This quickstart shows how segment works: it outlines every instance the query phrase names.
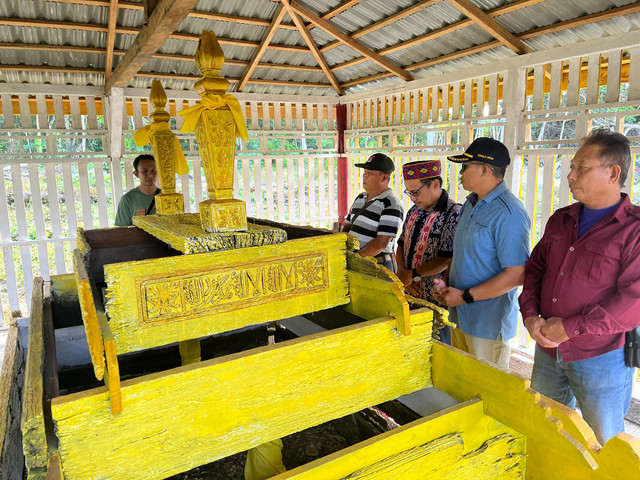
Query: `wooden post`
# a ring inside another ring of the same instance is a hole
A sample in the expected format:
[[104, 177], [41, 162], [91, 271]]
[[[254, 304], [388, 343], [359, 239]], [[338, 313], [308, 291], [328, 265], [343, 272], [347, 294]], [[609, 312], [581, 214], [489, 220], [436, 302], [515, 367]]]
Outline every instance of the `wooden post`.
[[[184, 199], [181, 193], [176, 193], [176, 176], [178, 156], [179, 152], [176, 151], [176, 139], [168, 124], [170, 117], [169, 113], [165, 111], [167, 96], [159, 80], [153, 80], [150, 95], [150, 102], [156, 110], [148, 116], [152, 127], [149, 135], [150, 141], [156, 162], [162, 191], [156, 198], [157, 211], [158, 215], [179, 214], [184, 213]], [[152, 125], [157, 125], [158, 129], [154, 130]]]
[[345, 155], [345, 138], [344, 131], [346, 130], [347, 116], [347, 107], [343, 104], [336, 105], [338, 140], [338, 161], [337, 165], [338, 169], [338, 179], [337, 183], [338, 189], [338, 209], [339, 223], [343, 226], [348, 210], [348, 189], [347, 184], [348, 180], [347, 175], [347, 158]]
[[[237, 127], [229, 103], [225, 102], [215, 109], [204, 112], [198, 121], [195, 131], [207, 180], [208, 199], [199, 204], [202, 227], [207, 232], [235, 231], [244, 231], [248, 228], [245, 201], [233, 199], [233, 182], [235, 171], [235, 142]], [[196, 53], [196, 64], [204, 76], [194, 84], [194, 90], [205, 100], [212, 98], [211, 102], [220, 102], [230, 83], [218, 74], [224, 63], [224, 54], [213, 32], [203, 31]]]

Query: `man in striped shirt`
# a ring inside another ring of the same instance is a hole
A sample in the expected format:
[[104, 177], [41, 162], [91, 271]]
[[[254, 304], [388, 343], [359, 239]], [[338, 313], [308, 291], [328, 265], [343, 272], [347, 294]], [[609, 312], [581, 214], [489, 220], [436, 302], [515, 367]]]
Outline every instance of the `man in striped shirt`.
[[375, 257], [377, 262], [395, 272], [395, 262], [393, 261], [394, 241], [402, 225], [404, 213], [402, 205], [389, 187], [389, 179], [395, 168], [393, 161], [387, 156], [381, 153], [377, 153], [369, 157], [366, 163], [355, 164], [355, 166], [364, 169], [363, 180], [363, 187], [365, 191], [359, 194], [354, 201], [345, 222], [344, 231], [349, 232], [358, 238], [360, 245], [359, 254], [364, 257]]

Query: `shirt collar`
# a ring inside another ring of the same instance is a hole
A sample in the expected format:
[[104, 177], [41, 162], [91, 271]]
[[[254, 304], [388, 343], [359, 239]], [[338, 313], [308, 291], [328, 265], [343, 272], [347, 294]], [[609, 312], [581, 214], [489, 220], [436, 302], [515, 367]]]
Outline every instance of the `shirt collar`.
[[386, 190], [374, 197], [370, 197], [365, 193], [365, 198], [368, 202], [369, 201], [376, 199], [383, 199], [392, 194], [392, 192], [391, 188], [389, 188]]
[[449, 199], [448, 192], [444, 189], [442, 189], [442, 191], [441, 195], [433, 208], [433, 210], [441, 212], [445, 212], [447, 209]]
[[[627, 209], [631, 204], [629, 197], [626, 193], [621, 193], [621, 200], [619, 204], [612, 217], [619, 221], [628, 216]], [[577, 202], [572, 204], [569, 211], [569, 215], [573, 218], [576, 223], [578, 222], [583, 205], [581, 202]]]
[[[502, 180], [495, 188], [484, 197], [482, 201], [489, 203], [507, 191], [506, 183]], [[471, 204], [475, 206], [478, 202], [478, 195], [472, 192], [467, 196], [467, 200], [469, 200]]]

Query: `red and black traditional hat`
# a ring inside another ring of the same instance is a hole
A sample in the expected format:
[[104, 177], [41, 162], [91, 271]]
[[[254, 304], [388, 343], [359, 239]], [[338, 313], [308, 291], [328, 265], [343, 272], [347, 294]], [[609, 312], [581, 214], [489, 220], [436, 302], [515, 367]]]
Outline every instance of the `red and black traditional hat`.
[[433, 160], [429, 161], [418, 161], [405, 164], [402, 168], [403, 172], [403, 176], [405, 180], [422, 179], [435, 177], [441, 175], [441, 162], [438, 160]]

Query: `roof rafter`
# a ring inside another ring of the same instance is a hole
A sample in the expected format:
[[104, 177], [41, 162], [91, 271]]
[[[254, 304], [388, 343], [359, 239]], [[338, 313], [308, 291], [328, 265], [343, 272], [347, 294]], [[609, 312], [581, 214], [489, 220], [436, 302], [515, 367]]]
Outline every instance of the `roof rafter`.
[[[350, 34], [350, 38], [355, 39], [360, 37], [396, 22], [421, 10], [442, 1], [443, 0], [423, 0], [419, 2], [378, 21], [373, 23]], [[323, 53], [342, 44], [340, 41], [334, 41], [322, 47], [321, 50]]]
[[[17, 70], [37, 72], [68, 73], [76, 73], [94, 75], [104, 75], [104, 70], [95, 68], [45, 66], [33, 65], [0, 65], [0, 71], [13, 71]], [[251, 79], [247, 82], [252, 84], [273, 85], [296, 86], [324, 88], [331, 89], [332, 87], [329, 83], [311, 82], [304, 82], [284, 80]], [[134, 76], [138, 77], [175, 79], [196, 81], [200, 79], [200, 75], [179, 74], [156, 72], [150, 72], [140, 71]], [[225, 77], [231, 84], [238, 82], [239, 78]]]
[[[100, 47], [92, 47], [61, 45], [37, 44], [11, 43], [0, 42], [0, 50], [24, 50], [47, 51], [78, 53], [105, 54], [105, 49]], [[256, 68], [264, 68], [316, 72], [323, 72], [320, 67], [304, 65], [277, 64], [269, 62], [259, 62]], [[156, 52], [153, 56], [153, 58], [190, 62], [194, 62], [194, 55], [175, 54]], [[225, 59], [225, 65], [246, 66], [250, 63], [243, 60]], [[114, 50], [114, 55], [123, 56], [126, 54], [126, 50]]]
[[236, 86], [236, 91], [239, 92], [243, 90], [248, 80], [257, 66], [260, 59], [266, 50], [286, 12], [284, 5], [281, 5], [273, 18], [270, 26], [263, 37], [261, 42], [254, 55], [242, 75], [240, 80]]
[[475, 5], [471, 0], [446, 0], [465, 15], [473, 20], [477, 24], [492, 35], [495, 38], [499, 40], [505, 45], [518, 54], [531, 53], [532, 50], [519, 40], [510, 32], [480, 8]]
[[[550, 33], [564, 30], [578, 26], [589, 24], [627, 14], [640, 12], [640, 2], [632, 4], [562, 22], [517, 34], [515, 37], [522, 40]], [[464, 22], [472, 23], [469, 19], [431, 32], [423, 36], [415, 38], [386, 48], [379, 51], [380, 54], [384, 55], [402, 50], [425, 42], [430, 39], [438, 37], [456, 30], [463, 27], [460, 25]], [[477, 48], [481, 51], [496, 47], [501, 43], [489, 42], [484, 44], [475, 46], [459, 51], [468, 54], [475, 53]], [[353, 66], [368, 60], [361, 57], [333, 66], [334, 71]], [[443, 62], [451, 59], [450, 55], [453, 55], [459, 52], [453, 52], [452, 54], [448, 54], [421, 62], [419, 63], [430, 63], [427, 66]], [[410, 66], [406, 66], [407, 70], [415, 70]], [[390, 76], [382, 73], [380, 78]]]
[[296, 26], [297, 26], [300, 34], [303, 38], [330, 82], [338, 95], [343, 95], [343, 91], [323, 56], [321, 54], [310, 33], [297, 13], [292, 6], [289, 0], [280, 0], [283, 7], [291, 18]]
[[336, 27], [315, 14], [305, 7], [295, 1], [291, 1], [289, 6], [297, 13], [305, 17], [319, 28], [341, 41], [351, 48], [373, 61], [385, 69], [393, 73], [403, 79], [408, 81], [413, 79], [413, 75], [381, 55], [371, 50], [355, 40], [352, 39]]
[[148, 20], [147, 24], [140, 32], [126, 54], [105, 84], [105, 90], [108, 95], [112, 87], [124, 87], [127, 83], [153, 55], [162, 45], [165, 41], [178, 27], [198, 0], [160, 0]]
[[[107, 32], [109, 26], [105, 25], [70, 22], [32, 19], [25, 20], [13, 18], [0, 17], [0, 25], [10, 25], [26, 27], [55, 28], [88, 31]], [[242, 40], [219, 37], [217, 41], [221, 44], [246, 47], [258, 47], [259, 43], [254, 41]], [[309, 49], [305, 46], [277, 44], [270, 44], [268, 48], [272, 49], [295, 52], [310, 53]], [[199, 41], [200, 36], [196, 34], [175, 32], [167, 38], [173, 39], [195, 41]], [[122, 34], [137, 35], [141, 32], [141, 28], [131, 27], [116, 26], [116, 34]]]
[[[246, 24], [251, 25], [255, 25], [268, 27], [272, 20], [217, 13], [196, 10], [192, 10], [188, 15], [190, 17]], [[111, 0], [47, 0], [46, 1], [82, 5], [108, 7]], [[144, 7], [143, 3], [136, 3], [128, 1], [120, 1], [119, 8], [124, 9], [143, 11]], [[295, 25], [287, 23], [282, 23], [279, 28], [298, 30]]]
[[[350, 34], [351, 38], [358, 38], [367, 34], [375, 31], [394, 22], [406, 17], [405, 12], [416, 13], [417, 11], [428, 7], [427, 2], [421, 2], [386, 18]], [[461, 21], [427, 33], [421, 36], [416, 37], [406, 42], [408, 47], [408, 42], [419, 43], [447, 34], [474, 24], [472, 20], [468, 18]], [[497, 8], [490, 11], [486, 12], [489, 16], [494, 17], [515, 11], [523, 8], [543, 2], [547, 0], [520, 0]], [[340, 45], [340, 41], [335, 41], [325, 45], [320, 49], [323, 53]], [[422, 8], [417, 9], [418, 5]], [[435, 3], [442, 0], [437, 0]]]
[[[618, 9], [609, 10], [554, 24], [546, 27], [542, 27], [518, 34], [517, 38], [521, 39], [537, 37], [548, 33], [555, 32], [612, 18], [621, 14], [640, 12], [640, 4], [636, 3], [617, 8]], [[407, 70], [412, 71], [442, 63], [451, 60], [494, 48], [502, 44], [497, 40], [454, 52], [407, 66]], [[386, 72], [355, 79], [342, 83], [343, 88], [377, 80], [392, 76]], [[342, 64], [333, 68], [335, 69], [342, 68], [346, 64]], [[616, 14], [611, 12], [614, 10], [619, 12]]]
[[113, 53], [115, 41], [115, 32], [118, 8], [118, 0], [110, 0], [107, 34], [106, 50], [105, 71], [105, 81], [108, 81], [111, 75], [113, 64]]

